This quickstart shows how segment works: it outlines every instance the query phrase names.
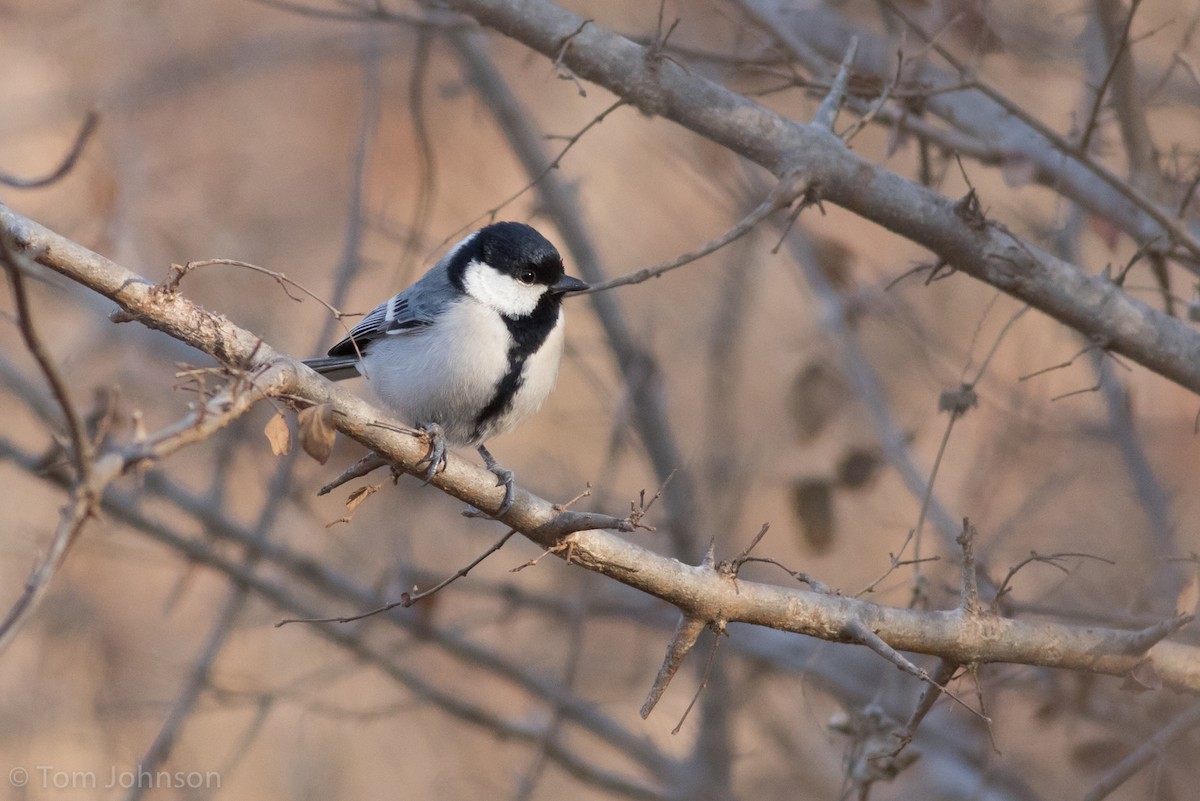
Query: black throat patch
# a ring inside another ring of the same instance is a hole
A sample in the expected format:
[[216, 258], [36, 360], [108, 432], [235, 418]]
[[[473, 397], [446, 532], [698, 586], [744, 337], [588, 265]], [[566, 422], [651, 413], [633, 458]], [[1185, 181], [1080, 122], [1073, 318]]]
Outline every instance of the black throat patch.
[[562, 296], [547, 292], [542, 296], [532, 313], [521, 317], [502, 317], [512, 338], [508, 353], [508, 366], [505, 374], [498, 384], [492, 397], [475, 419], [473, 439], [478, 440], [488, 424], [511, 409], [514, 399], [524, 382], [524, 368], [527, 360], [542, 347], [557, 322]]

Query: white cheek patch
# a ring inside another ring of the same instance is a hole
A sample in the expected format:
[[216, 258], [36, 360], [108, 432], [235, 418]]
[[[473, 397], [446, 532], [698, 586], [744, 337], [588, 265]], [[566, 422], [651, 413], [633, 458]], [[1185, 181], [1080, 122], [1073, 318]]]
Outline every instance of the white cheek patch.
[[525, 285], [475, 259], [467, 265], [464, 275], [464, 285], [467, 295], [508, 317], [519, 317], [531, 314], [548, 288], [543, 284]]

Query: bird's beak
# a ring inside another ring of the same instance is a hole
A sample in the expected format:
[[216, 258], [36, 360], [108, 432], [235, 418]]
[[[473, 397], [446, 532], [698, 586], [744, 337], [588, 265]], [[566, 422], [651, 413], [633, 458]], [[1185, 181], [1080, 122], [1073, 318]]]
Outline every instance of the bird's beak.
[[590, 285], [578, 279], [568, 275], [564, 275], [561, 279], [554, 284], [550, 286], [550, 291], [555, 294], [562, 294], [587, 290]]

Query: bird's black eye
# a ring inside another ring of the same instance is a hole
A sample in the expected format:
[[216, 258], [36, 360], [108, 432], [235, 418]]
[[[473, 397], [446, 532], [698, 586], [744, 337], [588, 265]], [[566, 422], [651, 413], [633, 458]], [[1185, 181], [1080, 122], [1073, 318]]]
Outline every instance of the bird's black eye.
[[525, 268], [518, 271], [517, 278], [519, 282], [525, 285], [531, 285], [536, 281], [537, 275], [533, 269]]

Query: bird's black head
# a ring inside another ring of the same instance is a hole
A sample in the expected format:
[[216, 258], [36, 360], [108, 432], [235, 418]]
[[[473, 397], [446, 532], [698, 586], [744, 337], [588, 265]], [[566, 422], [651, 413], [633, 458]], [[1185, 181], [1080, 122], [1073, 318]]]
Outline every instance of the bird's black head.
[[518, 222], [499, 222], [480, 229], [457, 246], [449, 255], [448, 271], [453, 284], [467, 295], [494, 308], [505, 317], [525, 317], [538, 308], [555, 307], [564, 293], [586, 289], [587, 285], [577, 279], [566, 275], [560, 254], [550, 242], [532, 227]]
[[562, 258], [556, 248], [533, 227], [517, 222], [500, 222], [488, 226], [478, 231], [471, 244], [476, 246], [479, 260], [525, 285], [540, 284], [549, 287], [558, 282], [565, 274]]

